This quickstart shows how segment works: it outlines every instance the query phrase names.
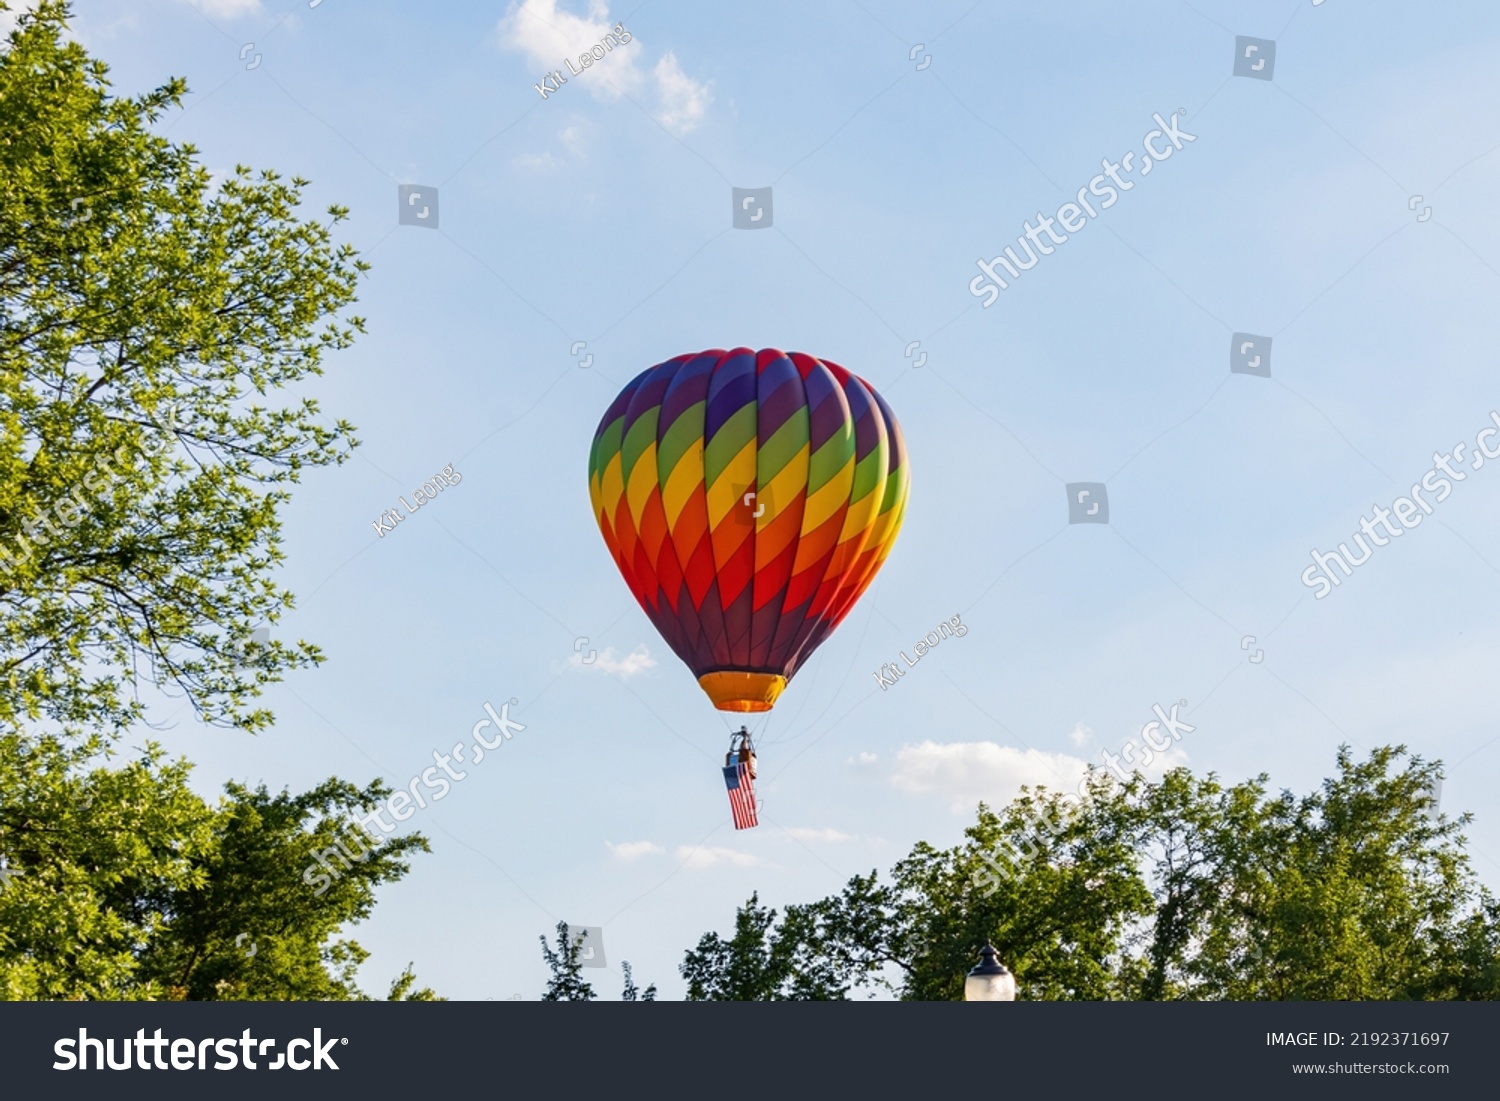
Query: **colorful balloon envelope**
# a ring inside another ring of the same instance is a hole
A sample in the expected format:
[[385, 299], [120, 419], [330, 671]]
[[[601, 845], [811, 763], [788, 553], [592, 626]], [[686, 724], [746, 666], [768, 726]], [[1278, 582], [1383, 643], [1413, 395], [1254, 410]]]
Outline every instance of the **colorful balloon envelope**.
[[721, 711], [768, 711], [802, 664], [842, 621], [886, 560], [904, 517], [909, 484], [908, 456], [893, 412], [869, 384], [835, 363], [800, 353], [738, 348], [678, 356], [644, 371], [625, 387], [606, 412], [594, 437], [588, 473], [595, 519], [623, 577], [653, 624]]

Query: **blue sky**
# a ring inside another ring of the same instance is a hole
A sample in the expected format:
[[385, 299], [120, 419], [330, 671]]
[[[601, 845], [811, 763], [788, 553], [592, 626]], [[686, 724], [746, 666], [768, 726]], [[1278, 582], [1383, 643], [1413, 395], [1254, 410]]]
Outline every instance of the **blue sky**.
[[[1400, 742], [1449, 764], [1442, 809], [1475, 812], [1470, 847], [1482, 878], [1500, 884], [1494, 672], [1500, 661], [1500, 464], [1477, 470], [1322, 600], [1301, 579], [1313, 549], [1332, 550], [1500, 411], [1500, 225], [1492, 199], [1500, 182], [1500, 9], [1470, 2], [1422, 10], [1386, 2], [896, 3], [579, 5], [237, 0], [79, 1], [75, 31], [129, 95], [185, 75], [193, 94], [158, 125], [221, 173], [240, 163], [309, 177], [308, 216], [337, 201], [353, 211], [343, 234], [374, 265], [359, 294], [370, 332], [305, 391], [360, 428], [354, 461], [307, 477], [287, 513], [285, 581], [300, 597], [272, 634], [317, 641], [329, 661], [269, 692], [277, 728], [256, 739], [199, 728], [173, 699], [154, 712], [208, 794], [230, 779], [303, 789], [332, 774], [404, 784], [503, 702], [525, 728], [410, 822], [434, 843], [354, 935], [374, 952], [364, 977], [377, 990], [410, 959], [423, 980], [453, 998], [537, 997], [546, 976], [535, 938], [561, 920], [602, 927], [609, 969], [587, 973], [615, 998], [620, 958], [676, 998], [681, 953], [755, 891], [773, 905], [814, 899], [925, 841], [953, 844], [980, 798], [1002, 804], [1024, 783], [1067, 784], [1174, 703], [1189, 724], [1169, 762], [1304, 791], [1333, 770], [1336, 746]], [[613, 396], [638, 370], [682, 352], [739, 345], [806, 351], [850, 366], [889, 399], [912, 451], [907, 525], [878, 581], [760, 724], [763, 826], [735, 833], [717, 769], [729, 728], [660, 640], [618, 576], [589, 513], [585, 472], [591, 432]], [[1174, 113], [1193, 137], [985, 307], [969, 290], [978, 259], [993, 258]], [[463, 477], [382, 539], [371, 521], [450, 463]], [[955, 614], [968, 626], [883, 691], [874, 671]], [[731, 229], [731, 187], [771, 186], [771, 228]], [[1068, 483], [1105, 483], [1109, 524], [1068, 524]], [[438, 189], [438, 228], [397, 224], [399, 184]], [[1270, 378], [1229, 371], [1233, 333], [1270, 337]], [[1232, 76], [1239, 35], [1275, 42], [1272, 80]], [[619, 21], [633, 40], [578, 77], [562, 66]], [[555, 68], [571, 79], [544, 99], [533, 86]]]

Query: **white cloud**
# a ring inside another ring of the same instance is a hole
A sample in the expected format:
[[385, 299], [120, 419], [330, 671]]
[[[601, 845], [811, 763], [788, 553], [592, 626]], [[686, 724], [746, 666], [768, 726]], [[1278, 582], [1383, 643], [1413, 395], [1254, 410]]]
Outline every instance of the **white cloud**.
[[702, 121], [712, 100], [708, 86], [693, 80], [684, 73], [672, 52], [668, 51], [657, 63], [654, 72], [660, 95], [660, 107], [657, 118], [667, 130], [680, 136], [696, 128]]
[[[590, 0], [586, 16], [558, 8], [557, 0], [526, 0], [511, 7], [497, 26], [500, 44], [506, 49], [524, 54], [539, 74], [559, 70], [566, 81], [554, 94], [565, 94], [572, 83], [587, 89], [595, 99], [610, 103], [622, 95], [655, 101], [655, 119], [678, 137], [692, 131], [702, 122], [712, 101], [709, 84], [697, 81], [685, 73], [672, 52], [666, 52], [649, 72], [641, 65], [642, 47], [636, 39], [618, 46], [609, 46], [602, 40], [615, 29], [605, 0]], [[580, 55], [603, 43], [607, 50], [605, 58], [574, 74], [564, 59], [572, 59], [575, 67]]]
[[1031, 749], [1021, 750], [991, 742], [938, 743], [930, 741], [904, 746], [897, 752], [893, 785], [912, 794], [937, 794], [949, 800], [954, 811], [967, 811], [981, 798], [992, 805], [1003, 805], [1015, 797], [1023, 785], [1073, 792], [1086, 770], [1086, 762], [1079, 758]]
[[[561, 166], [563, 162], [550, 151], [538, 153], [523, 152], [512, 159], [513, 166], [519, 169], [538, 172], [549, 172]], [[586, 159], [580, 132], [577, 126], [569, 126], [558, 132], [558, 141], [573, 157], [579, 160]]]
[[568, 663], [570, 667], [596, 669], [607, 674], [620, 676], [627, 679], [655, 667], [658, 663], [650, 656], [648, 647], [643, 643], [629, 654], [619, 657], [613, 647], [607, 647], [601, 652], [588, 651], [594, 656], [592, 661], [585, 660], [587, 655], [581, 650], [570, 657]]
[[853, 840], [855, 836], [830, 828], [819, 829], [794, 827], [786, 829], [785, 833], [797, 840], [806, 841], [839, 842]]
[[[1159, 778], [1167, 772], [1178, 767], [1186, 766], [1189, 760], [1187, 753], [1179, 746], [1175, 746], [1162, 753], [1151, 753], [1152, 759], [1145, 767], [1139, 765], [1133, 766], [1133, 771], [1139, 772], [1152, 778]], [[1139, 752], [1151, 752], [1141, 748]]]
[[[1094, 760], [1031, 749], [1022, 750], [992, 742], [942, 743], [928, 741], [903, 747], [897, 752], [892, 784], [911, 794], [935, 794], [948, 799], [954, 812], [967, 812], [981, 799], [993, 807], [1005, 805], [1018, 795], [1021, 787], [1045, 787], [1053, 792], [1077, 792], [1089, 765], [1104, 767], [1103, 758]], [[1126, 759], [1124, 744], [1114, 750], [1122, 768], [1153, 778], [1188, 762], [1187, 754], [1176, 744], [1162, 753], [1149, 749], [1137, 739], [1128, 740], [1136, 747]], [[1093, 732], [1080, 724], [1071, 736], [1077, 745], [1080, 730], [1092, 741]]]
[[1094, 732], [1080, 721], [1069, 735], [1069, 737], [1074, 746], [1081, 748], [1093, 741]]
[[260, 0], [187, 0], [195, 7], [199, 8], [204, 14], [213, 17], [230, 19], [245, 15], [258, 14], [263, 10]]
[[606, 842], [607, 846], [616, 858], [627, 861], [632, 861], [642, 857], [661, 853], [665, 850], [660, 846], [647, 840], [618, 843]]
[[516, 168], [531, 171], [549, 171], [557, 167], [559, 163], [549, 151], [538, 154], [530, 153], [522, 153], [513, 158], [512, 163]]
[[724, 864], [742, 867], [756, 866], [762, 863], [760, 858], [740, 851], [722, 847], [696, 846], [678, 846], [676, 856], [684, 861], [684, 866], [691, 870], [701, 870]]

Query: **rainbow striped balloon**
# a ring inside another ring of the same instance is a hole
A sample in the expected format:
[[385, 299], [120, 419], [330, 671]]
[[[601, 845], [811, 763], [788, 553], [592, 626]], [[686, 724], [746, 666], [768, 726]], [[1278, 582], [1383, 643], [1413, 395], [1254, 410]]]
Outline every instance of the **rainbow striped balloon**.
[[909, 485], [908, 455], [894, 414], [870, 385], [837, 364], [800, 353], [738, 348], [678, 356], [644, 371], [625, 387], [606, 412], [593, 439], [589, 470], [590, 496], [597, 523], [623, 577], [653, 624], [721, 711], [768, 711], [800, 666], [844, 618], [887, 558], [904, 517]]

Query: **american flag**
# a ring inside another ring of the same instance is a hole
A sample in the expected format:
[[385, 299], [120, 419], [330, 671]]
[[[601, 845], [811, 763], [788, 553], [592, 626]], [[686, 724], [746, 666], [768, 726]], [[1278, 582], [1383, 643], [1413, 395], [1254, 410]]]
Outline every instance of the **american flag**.
[[741, 762], [722, 768], [736, 830], [758, 826], [758, 822], [755, 793], [747, 762]]

